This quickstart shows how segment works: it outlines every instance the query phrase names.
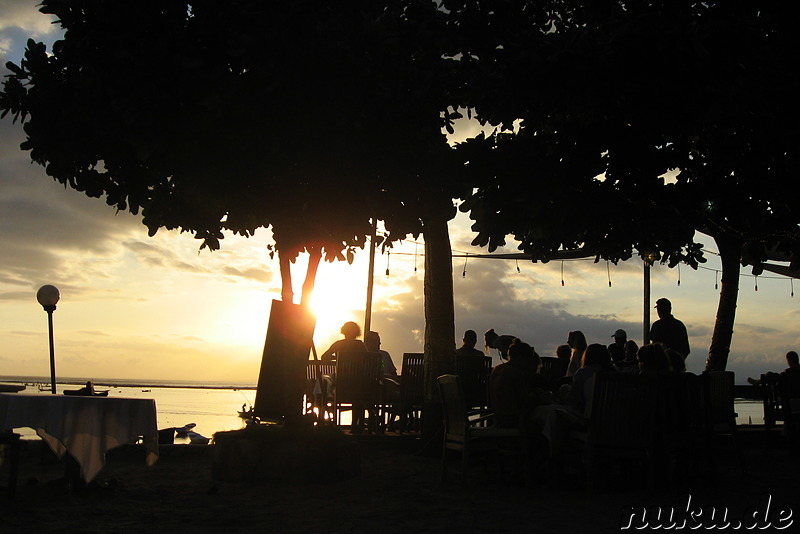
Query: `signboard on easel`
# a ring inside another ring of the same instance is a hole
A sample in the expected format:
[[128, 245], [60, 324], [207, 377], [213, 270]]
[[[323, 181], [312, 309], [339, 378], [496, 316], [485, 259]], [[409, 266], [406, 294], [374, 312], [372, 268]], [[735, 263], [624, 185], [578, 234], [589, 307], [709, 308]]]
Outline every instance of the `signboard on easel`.
[[254, 415], [262, 419], [282, 422], [288, 419], [299, 418], [302, 414], [302, 399], [306, 381], [306, 371], [315, 325], [315, 318], [306, 307], [273, 299], [264, 347], [254, 407]]

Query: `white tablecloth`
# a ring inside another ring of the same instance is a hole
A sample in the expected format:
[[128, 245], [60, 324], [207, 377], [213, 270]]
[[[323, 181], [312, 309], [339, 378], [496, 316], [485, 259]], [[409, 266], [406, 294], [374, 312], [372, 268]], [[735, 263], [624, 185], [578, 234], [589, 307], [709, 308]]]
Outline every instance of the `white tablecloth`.
[[158, 440], [155, 399], [143, 399], [46, 395], [0, 394], [0, 430], [27, 427], [34, 429], [60, 459], [66, 451], [77, 460], [81, 468], [81, 475], [87, 482], [92, 480], [105, 464], [105, 455], [108, 450], [124, 444], [133, 443], [142, 437], [148, 466], [152, 465], [158, 460]]

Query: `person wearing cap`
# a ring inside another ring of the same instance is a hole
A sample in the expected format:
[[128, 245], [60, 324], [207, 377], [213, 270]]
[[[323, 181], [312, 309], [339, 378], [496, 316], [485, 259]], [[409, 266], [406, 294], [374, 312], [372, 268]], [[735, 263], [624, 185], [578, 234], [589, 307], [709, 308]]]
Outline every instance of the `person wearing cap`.
[[666, 349], [670, 349], [678, 353], [685, 359], [690, 354], [690, 349], [686, 327], [683, 323], [672, 315], [672, 306], [670, 301], [665, 298], [661, 298], [656, 301], [656, 309], [659, 319], [655, 321], [651, 327], [650, 334], [650, 341], [653, 343], [661, 343]]
[[614, 339], [614, 343], [608, 345], [608, 350], [614, 363], [620, 362], [625, 359], [625, 350], [627, 339], [627, 334], [625, 330], [621, 329], [617, 329], [612, 336]]

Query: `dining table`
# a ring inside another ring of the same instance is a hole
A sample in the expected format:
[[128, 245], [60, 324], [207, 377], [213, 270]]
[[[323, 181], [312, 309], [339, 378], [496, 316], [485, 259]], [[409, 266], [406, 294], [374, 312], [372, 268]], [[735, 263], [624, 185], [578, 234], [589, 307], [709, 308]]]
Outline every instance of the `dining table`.
[[146, 464], [151, 467], [157, 460], [159, 452], [155, 399], [51, 395], [12, 393], [0, 393], [0, 431], [26, 427], [32, 428], [60, 460], [67, 453], [79, 463], [81, 478], [88, 483], [104, 468], [106, 452], [121, 445], [141, 442], [146, 452]]

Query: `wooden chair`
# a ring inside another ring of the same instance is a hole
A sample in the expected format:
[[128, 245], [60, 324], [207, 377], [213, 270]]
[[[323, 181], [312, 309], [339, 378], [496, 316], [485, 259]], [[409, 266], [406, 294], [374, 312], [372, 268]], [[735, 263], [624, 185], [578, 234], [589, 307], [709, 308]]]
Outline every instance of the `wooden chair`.
[[305, 409], [306, 413], [311, 413], [316, 407], [320, 420], [324, 419], [327, 411], [332, 413], [332, 409], [329, 409], [331, 401], [331, 391], [329, 391], [336, 368], [335, 362], [323, 362], [319, 360], [309, 360], [307, 364], [307, 378], [305, 395], [306, 399]]
[[0, 431], [0, 446], [2, 446], [2, 456], [0, 456], [0, 465], [8, 466], [8, 480], [7, 485], [9, 498], [14, 497], [16, 490], [18, 468], [19, 464], [20, 448], [20, 435], [9, 431]]
[[421, 431], [421, 419], [424, 400], [424, 358], [422, 353], [404, 353], [400, 379], [400, 396], [399, 405], [395, 407], [392, 417], [399, 416], [399, 432], [402, 433], [410, 430]]
[[333, 403], [336, 425], [341, 424], [341, 412], [345, 410], [352, 410], [354, 423], [360, 420], [361, 414], [359, 410], [366, 410], [369, 414], [370, 430], [378, 431], [378, 405], [380, 401], [381, 385], [381, 354], [372, 352], [341, 352], [337, 355]]
[[652, 487], [654, 480], [654, 436], [658, 390], [657, 379], [652, 376], [610, 372], [596, 374], [591, 412], [584, 450], [584, 454], [587, 467], [587, 483], [590, 490], [595, 487], [597, 470], [599, 459], [609, 457], [642, 460], [647, 471], [648, 485]]
[[769, 372], [771, 373], [762, 374], [758, 385], [763, 400], [764, 420], [765, 430], [773, 429], [778, 421], [784, 422], [784, 408], [780, 385], [780, 374]]
[[469, 409], [487, 410], [489, 405], [489, 379], [492, 369], [492, 358], [487, 356], [457, 355], [455, 358], [455, 374], [460, 376], [466, 404]]
[[734, 404], [734, 390], [735, 374], [731, 371], [710, 371], [702, 374], [706, 427], [709, 444], [713, 452], [710, 456], [712, 467], [717, 452], [734, 452], [738, 458], [743, 475], [746, 469], [742, 452], [737, 439], [737, 431], [736, 414]]
[[567, 368], [567, 362], [556, 357], [541, 357], [542, 366], [540, 370], [540, 374], [545, 377], [549, 385], [550, 390], [554, 391], [558, 386], [560, 379], [565, 376]]
[[[443, 414], [444, 432], [442, 458], [442, 482], [447, 481], [448, 451], [453, 450], [461, 453], [461, 473], [465, 481], [470, 457], [476, 453], [499, 453], [504, 450], [517, 450], [525, 458], [527, 454], [527, 446], [520, 429], [506, 429], [480, 425], [491, 420], [492, 415], [470, 418], [461, 376], [446, 374], [437, 378]], [[523, 461], [523, 469], [527, 468], [527, 462]]]
[[656, 422], [656, 454], [665, 461], [659, 463], [667, 467], [667, 474], [672, 488], [677, 475], [683, 475], [687, 478], [693, 478], [701, 466], [708, 463], [710, 451], [705, 430], [705, 413], [703, 385], [700, 377], [692, 373], [682, 373], [677, 375], [661, 377], [659, 385], [659, 401]]

